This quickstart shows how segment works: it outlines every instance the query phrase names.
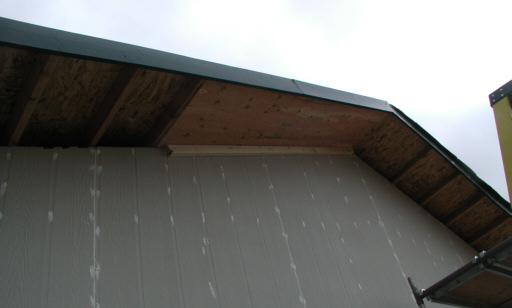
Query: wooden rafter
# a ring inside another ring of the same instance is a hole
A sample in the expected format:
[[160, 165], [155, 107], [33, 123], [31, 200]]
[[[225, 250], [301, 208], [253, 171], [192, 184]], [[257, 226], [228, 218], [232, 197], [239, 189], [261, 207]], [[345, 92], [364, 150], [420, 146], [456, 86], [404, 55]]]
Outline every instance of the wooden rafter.
[[145, 138], [145, 143], [150, 146], [162, 146], [161, 142], [167, 134], [181, 113], [194, 97], [202, 85], [205, 80], [195, 77], [189, 77], [182, 88], [177, 93], [173, 99], [169, 103], [165, 110], [158, 118], [150, 129]]
[[128, 90], [134, 85], [134, 77], [138, 69], [134, 67], [125, 66], [119, 73], [118, 77], [109, 91], [90, 122], [88, 129], [85, 134], [85, 141], [88, 146], [96, 146], [112, 121], [115, 115], [119, 109], [128, 98]]
[[59, 57], [46, 54], [41, 54], [36, 59], [30, 72], [26, 82], [12, 111], [5, 138], [6, 143], [10, 146], [14, 146], [17, 145], [28, 123], [31, 116], [34, 111], [55, 68], [58, 65]]
[[444, 221], [445, 225], [450, 226], [461, 217], [467, 213], [475, 208], [485, 196], [485, 195], [479, 193], [465, 201], [463, 205], [458, 209], [449, 215]]
[[467, 242], [469, 242], [471, 246], [475, 247], [475, 245], [479, 242], [485, 237], [494, 232], [504, 224], [508, 222], [509, 224], [510, 222], [510, 216], [503, 214], [489, 224], [488, 227], [478, 233]]
[[424, 196], [417, 202], [423, 206], [437, 196], [446, 186], [447, 185], [454, 180], [459, 176], [462, 176], [457, 172], [455, 172], [443, 180], [433, 188], [431, 190], [424, 194]]
[[398, 183], [405, 178], [410, 171], [415, 167], [415, 165], [428, 155], [429, 153], [433, 151], [433, 149], [429, 148], [427, 148], [409, 162], [406, 165], [395, 177], [391, 179], [391, 182], [396, 185]]

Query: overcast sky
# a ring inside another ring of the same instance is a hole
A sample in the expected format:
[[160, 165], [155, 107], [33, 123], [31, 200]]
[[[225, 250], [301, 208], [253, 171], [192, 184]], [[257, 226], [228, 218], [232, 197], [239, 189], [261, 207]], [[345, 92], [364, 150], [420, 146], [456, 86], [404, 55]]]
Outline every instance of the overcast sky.
[[469, 166], [483, 179], [508, 200], [508, 195], [492, 109], [487, 96], [512, 78], [511, 0], [472, 1], [448, 0], [415, 1], [411, 0], [308, 0], [261, 0], [257, 1], [227, 0], [206, 1], [194, 0], [118, 0], [114, 1], [104, 0], [69, 1], [65, 0], [0, 0], [0, 16], [73, 32], [139, 45], [197, 58], [299, 80], [385, 100], [402, 110]]

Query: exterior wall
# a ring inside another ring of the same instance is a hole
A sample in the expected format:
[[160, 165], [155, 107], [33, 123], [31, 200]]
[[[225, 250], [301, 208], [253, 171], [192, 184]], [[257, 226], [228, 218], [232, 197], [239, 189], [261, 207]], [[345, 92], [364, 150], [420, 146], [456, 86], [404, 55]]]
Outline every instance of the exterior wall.
[[470, 260], [476, 252], [355, 156], [219, 157], [198, 157], [168, 158], [161, 150], [144, 148], [48, 149], [0, 148], [0, 307], [395, 307], [416, 307], [405, 277], [412, 276], [418, 287], [427, 287]]

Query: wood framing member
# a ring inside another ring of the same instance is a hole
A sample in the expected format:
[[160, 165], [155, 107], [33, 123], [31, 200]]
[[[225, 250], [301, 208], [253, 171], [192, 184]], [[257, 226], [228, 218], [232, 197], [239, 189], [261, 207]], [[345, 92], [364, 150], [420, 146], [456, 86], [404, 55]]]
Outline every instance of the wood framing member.
[[449, 227], [456, 221], [461, 217], [470, 211], [474, 209], [477, 204], [484, 198], [486, 197], [486, 196], [480, 193], [476, 195], [467, 200], [461, 207], [452, 213], [445, 219], [444, 223]]
[[489, 224], [489, 226], [477, 234], [472, 238], [467, 241], [471, 246], [475, 247], [476, 244], [485, 237], [492, 233], [499, 228], [504, 224], [507, 222], [510, 223], [510, 216], [504, 214], [499, 217]]
[[128, 91], [134, 84], [134, 76], [138, 69], [134, 67], [124, 66], [120, 72], [116, 80], [103, 101], [100, 105], [96, 113], [90, 122], [88, 129], [85, 133], [85, 143], [90, 146], [94, 146], [97, 145], [103, 135], [117, 112], [121, 106], [128, 98]]
[[195, 77], [188, 77], [183, 86], [176, 94], [174, 98], [169, 103], [164, 111], [157, 119], [154, 124], [149, 130], [145, 138], [145, 141], [148, 146], [166, 146], [160, 143], [167, 134], [181, 113], [193, 98], [201, 87], [204, 81], [203, 79]]
[[326, 155], [349, 154], [353, 154], [353, 150], [351, 146], [325, 147], [310, 147], [288, 146], [239, 146], [217, 145], [168, 145], [169, 156], [236, 156], [259, 155]]
[[391, 179], [390, 179], [392, 183], [396, 185], [398, 183], [402, 180], [407, 177], [408, 173], [419, 161], [427, 156], [430, 152], [435, 151], [431, 148], [427, 148], [423, 151], [417, 156], [409, 162], [406, 165], [403, 170], [402, 170], [395, 176]]
[[27, 80], [11, 113], [11, 119], [8, 125], [4, 143], [5, 142], [10, 146], [15, 146], [17, 145], [30, 118], [35, 109], [52, 74], [60, 59], [56, 56], [45, 54], [40, 54], [35, 61], [27, 79]]
[[440, 193], [447, 184], [454, 180], [459, 176], [461, 176], [458, 172], [454, 172], [453, 174], [446, 178], [437, 185], [432, 189], [426, 193], [424, 195], [417, 203], [423, 206], [424, 206], [424, 204], [429, 202], [430, 201]]

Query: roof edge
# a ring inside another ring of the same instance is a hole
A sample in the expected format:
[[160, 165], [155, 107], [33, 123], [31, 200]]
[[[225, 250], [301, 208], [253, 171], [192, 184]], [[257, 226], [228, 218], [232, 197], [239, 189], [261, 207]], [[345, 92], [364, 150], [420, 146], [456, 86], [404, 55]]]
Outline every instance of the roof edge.
[[399, 109], [391, 104], [390, 107], [395, 115], [406, 125], [440, 154], [457, 170], [479, 189], [486, 196], [503, 210], [507, 215], [512, 216], [512, 211], [508, 202], [490, 186], [478, 176], [476, 174], [473, 170], [460, 160], [431, 135], [418, 124], [407, 116]]
[[285, 92], [333, 101], [383, 111], [391, 112], [386, 101], [320, 86], [300, 81], [206, 61], [148, 48], [54, 29], [0, 17], [0, 44], [20, 48], [36, 50], [63, 55], [136, 66], [197, 76], [203, 78], [216, 80]]

